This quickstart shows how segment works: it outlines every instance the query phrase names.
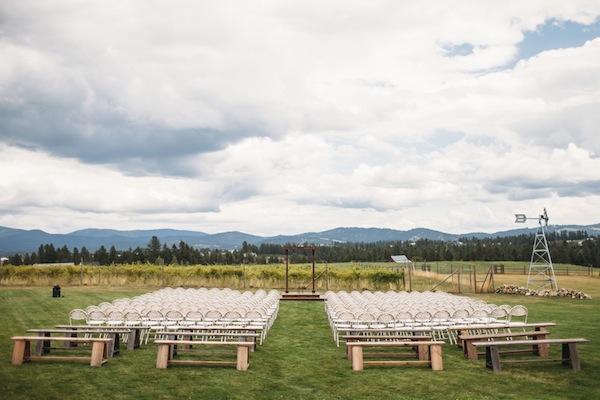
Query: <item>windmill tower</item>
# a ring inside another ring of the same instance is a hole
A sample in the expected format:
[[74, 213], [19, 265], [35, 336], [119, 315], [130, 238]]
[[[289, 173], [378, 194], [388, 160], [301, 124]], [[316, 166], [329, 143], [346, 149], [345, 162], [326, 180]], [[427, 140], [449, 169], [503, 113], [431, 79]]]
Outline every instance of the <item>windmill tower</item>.
[[516, 219], [515, 223], [523, 223], [529, 219], [538, 219], [538, 227], [534, 241], [527, 284], [527, 288], [531, 288], [537, 290], [550, 286], [550, 289], [558, 290], [556, 279], [554, 272], [550, 254], [545, 234], [545, 229], [548, 225], [548, 213], [544, 207], [543, 214], [535, 218], [527, 217], [523, 214], [515, 214]]

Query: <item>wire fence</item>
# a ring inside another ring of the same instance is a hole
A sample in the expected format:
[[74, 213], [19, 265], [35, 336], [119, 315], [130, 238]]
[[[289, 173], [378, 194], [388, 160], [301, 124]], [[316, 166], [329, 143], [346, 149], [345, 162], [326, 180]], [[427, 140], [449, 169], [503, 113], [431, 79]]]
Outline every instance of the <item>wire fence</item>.
[[[450, 274], [460, 269], [465, 273], [481, 271], [492, 268], [494, 274], [521, 275], [526, 275], [529, 273], [530, 263], [513, 263], [509, 264], [484, 262], [480, 263], [459, 263], [437, 262], [435, 263], [413, 263], [413, 270], [417, 270], [433, 272], [440, 274]], [[578, 266], [563, 264], [553, 264], [553, 268], [555, 275], [592, 276], [597, 276], [600, 272], [600, 268]]]

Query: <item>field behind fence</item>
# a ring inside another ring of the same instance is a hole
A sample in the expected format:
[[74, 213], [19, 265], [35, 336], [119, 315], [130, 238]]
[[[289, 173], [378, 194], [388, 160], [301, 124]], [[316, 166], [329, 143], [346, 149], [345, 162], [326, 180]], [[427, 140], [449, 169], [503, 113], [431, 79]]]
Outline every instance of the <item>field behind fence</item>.
[[[284, 289], [286, 282], [286, 268], [282, 265], [204, 265], [184, 266], [176, 265], [160, 266], [149, 264], [126, 264], [105, 266], [3, 266], [0, 272], [0, 285], [15, 286], [46, 286], [50, 285], [89, 286], [125, 286], [129, 287], [142, 286], [192, 286], [246, 288], [269, 288]], [[315, 268], [315, 288], [322, 291], [327, 290], [349, 289], [402, 290], [404, 283], [404, 274], [401, 268], [388, 265], [371, 265], [367, 267], [349, 263], [332, 265], [318, 264]], [[306, 264], [289, 265], [288, 274], [289, 289], [293, 291], [303, 291], [312, 290], [312, 265]]]
[[[38, 266], [2, 266], [0, 272], [0, 286], [103, 286], [126, 287], [160, 286], [207, 287], [226, 287], [244, 289], [273, 288], [282, 290], [286, 288], [286, 269], [284, 265], [195, 265], [191, 266], [139, 264], [115, 264], [107, 266], [52, 265]], [[498, 281], [507, 281], [503, 277], [514, 276], [516, 280], [526, 279], [530, 265], [521, 263], [480, 262], [476, 263], [440, 262], [436, 263], [415, 263], [408, 265], [389, 263], [319, 263], [315, 265], [315, 290], [321, 292], [329, 290], [420, 290], [439, 290], [455, 293], [480, 293], [491, 292], [499, 286]], [[290, 291], [311, 291], [313, 287], [312, 276], [312, 264], [290, 264], [288, 271], [288, 287]], [[599, 269], [559, 264], [554, 266], [556, 276], [598, 276]]]

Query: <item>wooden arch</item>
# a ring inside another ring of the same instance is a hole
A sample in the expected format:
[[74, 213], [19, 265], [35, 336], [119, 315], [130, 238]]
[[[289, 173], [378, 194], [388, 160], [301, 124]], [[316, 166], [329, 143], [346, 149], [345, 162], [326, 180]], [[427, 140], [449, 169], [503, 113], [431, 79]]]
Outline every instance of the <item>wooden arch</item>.
[[315, 293], [315, 258], [316, 246], [284, 246], [283, 249], [285, 250], [286, 270], [285, 280], [286, 282], [285, 293], [289, 293], [289, 250], [312, 250], [312, 293]]

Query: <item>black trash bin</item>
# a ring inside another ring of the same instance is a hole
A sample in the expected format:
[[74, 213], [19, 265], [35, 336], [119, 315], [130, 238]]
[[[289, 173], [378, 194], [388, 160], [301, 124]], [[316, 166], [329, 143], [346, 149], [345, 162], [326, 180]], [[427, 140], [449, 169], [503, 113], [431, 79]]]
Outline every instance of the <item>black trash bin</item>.
[[52, 293], [52, 297], [56, 298], [57, 297], [61, 297], [61, 289], [59, 285], [55, 285], [53, 288]]

